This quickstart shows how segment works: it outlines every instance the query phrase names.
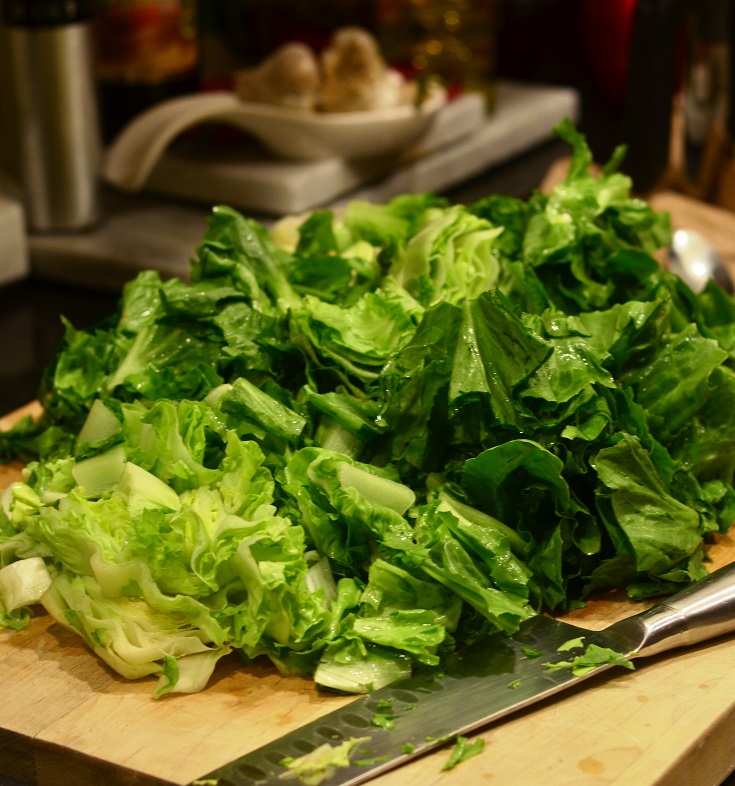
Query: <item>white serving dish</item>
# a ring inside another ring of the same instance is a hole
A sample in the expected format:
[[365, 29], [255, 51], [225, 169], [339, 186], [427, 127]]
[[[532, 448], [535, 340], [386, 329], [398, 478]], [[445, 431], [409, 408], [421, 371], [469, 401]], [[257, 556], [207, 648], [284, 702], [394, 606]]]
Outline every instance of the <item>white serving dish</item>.
[[144, 185], [152, 169], [171, 142], [188, 128], [205, 123], [219, 123], [231, 125], [248, 131], [276, 156], [290, 160], [311, 161], [332, 158], [351, 160], [382, 157], [395, 154], [417, 142], [429, 129], [438, 113], [446, 103], [446, 91], [434, 85], [420, 106], [407, 105], [376, 110], [339, 113], [321, 113], [240, 101], [233, 93], [225, 92], [195, 94], [165, 101], [139, 115], [123, 129], [107, 151], [104, 166], [104, 176], [107, 182], [124, 191], [137, 191]]

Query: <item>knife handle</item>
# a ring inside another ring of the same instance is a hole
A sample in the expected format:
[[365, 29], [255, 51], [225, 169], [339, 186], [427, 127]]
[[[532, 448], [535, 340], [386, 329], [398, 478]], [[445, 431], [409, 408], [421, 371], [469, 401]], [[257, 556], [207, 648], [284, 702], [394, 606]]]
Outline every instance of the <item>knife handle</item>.
[[735, 562], [718, 570], [696, 583], [647, 610], [612, 626], [608, 630], [617, 631], [641, 643], [636, 648], [636, 656], [647, 656], [684, 646], [688, 646], [735, 631]]

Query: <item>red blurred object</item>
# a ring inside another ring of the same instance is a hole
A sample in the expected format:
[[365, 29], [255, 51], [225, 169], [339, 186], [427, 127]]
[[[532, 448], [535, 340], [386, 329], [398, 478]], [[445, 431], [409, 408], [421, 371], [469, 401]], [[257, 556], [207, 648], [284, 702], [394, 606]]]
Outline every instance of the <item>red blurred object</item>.
[[94, 28], [96, 44], [96, 72], [98, 80], [109, 81], [160, 83], [196, 68], [198, 53], [194, 9], [192, 3], [175, 0], [138, 0], [133, 3], [110, 2], [97, 13]]
[[613, 108], [621, 110], [625, 104], [630, 59], [633, 25], [638, 0], [585, 0], [581, 7], [581, 20], [585, 60], [589, 68], [591, 76], [600, 92]]
[[94, 20], [95, 66], [104, 141], [108, 142], [137, 114], [163, 100], [194, 91], [198, 85], [199, 50], [195, 0], [98, 0], [98, 9]]

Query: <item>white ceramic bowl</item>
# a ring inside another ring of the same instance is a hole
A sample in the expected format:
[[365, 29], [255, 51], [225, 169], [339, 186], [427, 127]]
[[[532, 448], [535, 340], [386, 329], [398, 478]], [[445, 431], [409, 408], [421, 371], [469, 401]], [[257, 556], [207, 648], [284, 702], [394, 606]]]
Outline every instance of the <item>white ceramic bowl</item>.
[[159, 158], [171, 142], [185, 130], [201, 123], [222, 123], [240, 128], [250, 133], [275, 155], [292, 160], [314, 160], [326, 158], [361, 159], [395, 154], [415, 144], [429, 128], [437, 114], [446, 103], [446, 92], [441, 88], [433, 86], [422, 105], [340, 113], [319, 113], [240, 101], [233, 93], [203, 93], [167, 100], [140, 114], [123, 129], [107, 151], [103, 173], [106, 181], [124, 191], [136, 191], [142, 187]]

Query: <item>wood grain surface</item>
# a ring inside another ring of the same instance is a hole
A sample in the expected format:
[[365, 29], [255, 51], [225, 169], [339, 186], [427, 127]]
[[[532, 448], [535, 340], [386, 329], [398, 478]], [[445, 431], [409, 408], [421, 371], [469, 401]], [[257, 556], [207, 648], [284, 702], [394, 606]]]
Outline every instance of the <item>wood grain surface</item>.
[[[81, 639], [41, 612], [21, 634], [0, 629], [0, 773], [40, 786], [152, 786], [187, 783], [221, 765], [347, 703], [352, 698], [320, 694], [309, 680], [283, 677], [264, 660], [245, 668], [235, 654], [221, 662], [205, 692], [152, 700], [153, 680], [128, 681], [111, 671], [89, 651]], [[735, 766], [735, 640], [729, 638], [668, 656], [640, 661], [635, 671], [603, 674], [553, 701], [544, 702], [484, 731], [485, 751], [450, 772], [440, 772], [448, 751], [441, 750], [374, 780], [376, 786], [479, 784], [566, 784], [580, 786], [716, 786]], [[612, 593], [565, 617], [584, 628], [598, 629], [642, 609], [617, 593]], [[735, 539], [730, 535], [721, 538], [710, 548], [711, 569], [735, 560]], [[0, 483], [14, 482], [20, 475], [20, 466], [4, 468]]]
[[[309, 680], [282, 677], [264, 661], [245, 667], [234, 654], [220, 663], [205, 692], [152, 700], [153, 679], [130, 682], [113, 673], [90, 652], [79, 638], [40, 613], [25, 632], [0, 631], [0, 773], [40, 786], [152, 786], [187, 783], [221, 765], [352, 700], [318, 693]], [[735, 639], [729, 637], [676, 653], [639, 661], [635, 671], [610, 671], [551, 701], [546, 701], [486, 729], [481, 735], [487, 743], [484, 752], [448, 772], [440, 772], [449, 752], [443, 749], [374, 780], [375, 786], [465, 786], [472, 783], [505, 786], [716, 786], [735, 766]], [[584, 627], [599, 628], [641, 609], [614, 592], [566, 618]], [[735, 561], [735, 539], [730, 535], [720, 538], [710, 550], [712, 568]], [[0, 469], [0, 486], [20, 478], [20, 465]], [[7, 427], [16, 415], [0, 420], [0, 428]]]

